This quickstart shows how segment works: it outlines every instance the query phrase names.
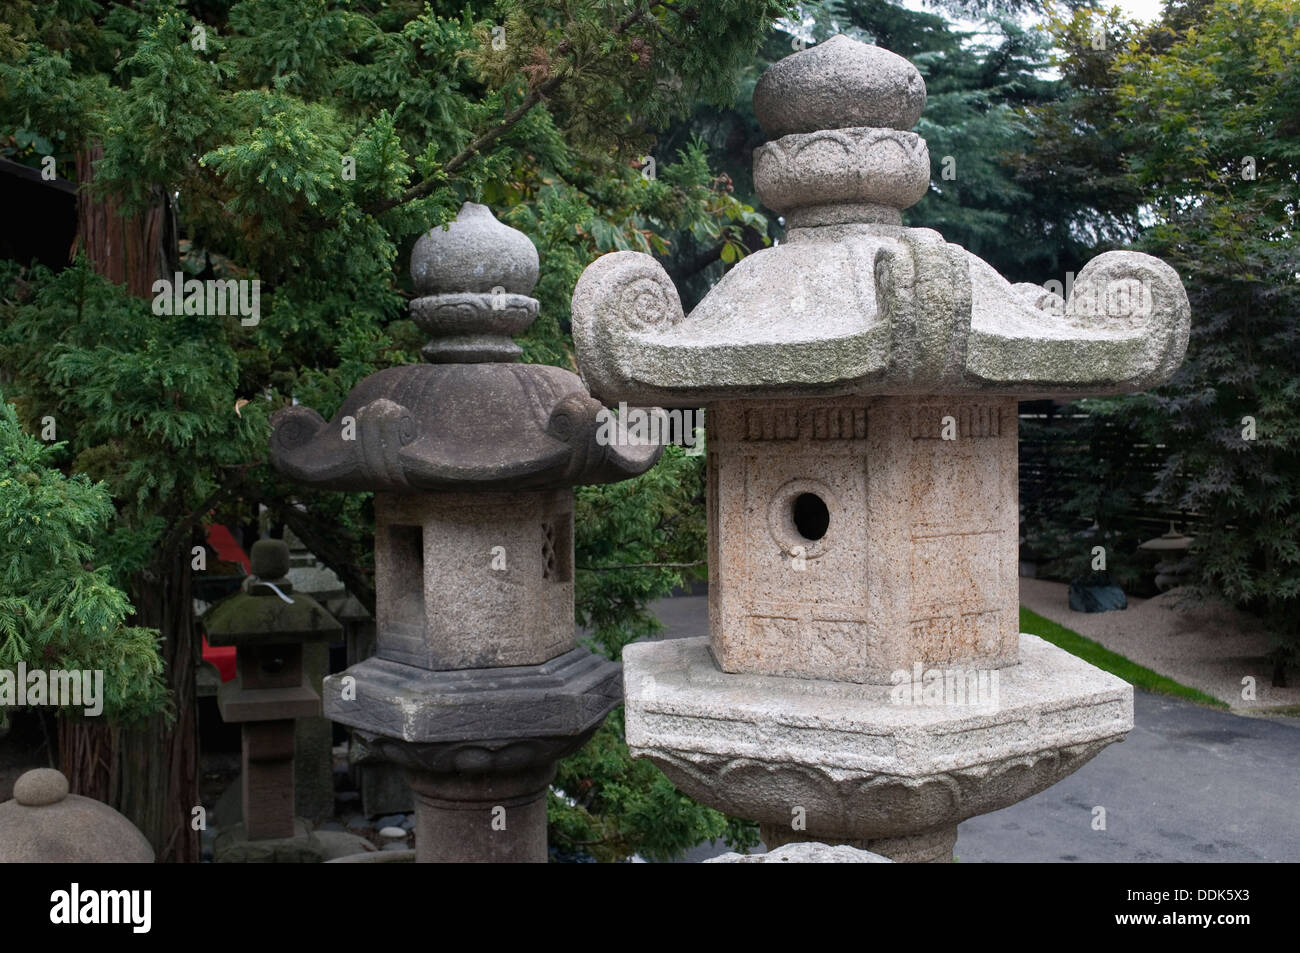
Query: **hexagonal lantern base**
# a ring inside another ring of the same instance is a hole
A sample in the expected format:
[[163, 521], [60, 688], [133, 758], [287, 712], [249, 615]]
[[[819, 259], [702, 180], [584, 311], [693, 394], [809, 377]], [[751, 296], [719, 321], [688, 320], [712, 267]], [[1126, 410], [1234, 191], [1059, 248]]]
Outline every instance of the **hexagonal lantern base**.
[[545, 862], [547, 858], [546, 795], [557, 761], [576, 750], [590, 737], [610, 710], [620, 702], [620, 665], [579, 647], [539, 665], [444, 671], [430, 671], [373, 656], [324, 681], [324, 711], [330, 719], [359, 729], [368, 748], [406, 769], [416, 803], [416, 851], [420, 862]]
[[902, 861], [951, 860], [959, 821], [1011, 805], [1066, 777], [1133, 728], [1132, 686], [1033, 636], [1020, 634], [1020, 663], [1003, 669], [926, 672], [892, 687], [721, 672], [712, 658], [706, 637], [634, 644], [624, 649], [627, 742], [634, 755], [652, 759], [683, 792], [721, 811], [760, 822], [770, 848], [796, 839], [851, 844]]
[[[581, 647], [538, 665], [432, 671], [373, 656], [324, 681], [324, 713], [330, 719], [370, 733], [416, 744], [484, 738], [515, 738], [561, 736], [579, 733], [605, 716], [619, 701], [619, 665]], [[456, 764], [455, 770], [474, 770], [474, 764]]]

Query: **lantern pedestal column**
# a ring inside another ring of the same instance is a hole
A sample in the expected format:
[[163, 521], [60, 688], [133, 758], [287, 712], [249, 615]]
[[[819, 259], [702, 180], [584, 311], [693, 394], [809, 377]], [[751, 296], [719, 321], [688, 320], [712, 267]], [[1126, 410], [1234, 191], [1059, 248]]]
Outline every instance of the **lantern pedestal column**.
[[332, 719], [352, 726], [369, 752], [404, 768], [416, 801], [416, 858], [418, 862], [547, 862], [546, 794], [558, 761], [581, 748], [620, 699], [621, 666], [580, 647], [538, 665], [433, 672], [375, 656], [325, 681], [325, 713]]
[[[436, 744], [410, 744], [367, 734], [365, 740], [390, 762], [403, 766], [415, 798], [417, 862], [470, 862], [547, 863], [547, 793], [556, 771], [556, 761], [576, 751], [595, 730], [594, 726], [574, 736], [492, 739]], [[616, 682], [619, 672], [611, 670]]]
[[416, 834], [419, 860], [436, 862], [476, 862], [547, 863], [547, 789], [556, 772], [555, 763], [549, 761], [532, 771], [495, 774], [444, 775], [414, 771], [406, 772], [416, 800]]

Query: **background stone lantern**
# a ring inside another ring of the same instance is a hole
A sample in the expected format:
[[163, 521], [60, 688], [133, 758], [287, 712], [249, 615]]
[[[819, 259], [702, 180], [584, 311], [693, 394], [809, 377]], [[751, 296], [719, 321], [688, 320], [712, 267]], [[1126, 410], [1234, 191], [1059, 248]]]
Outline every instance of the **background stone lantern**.
[[[205, 615], [202, 622], [210, 645], [237, 647], [237, 678], [221, 686], [218, 701], [223, 721], [241, 724], [243, 831], [234, 833], [233, 842], [304, 839], [304, 845], [286, 845], [281, 853], [286, 860], [316, 853], [305, 842], [310, 832], [295, 817], [295, 720], [321, 714], [321, 698], [312, 686], [303, 661], [303, 643], [325, 642], [342, 636], [342, 626], [311, 597], [296, 591], [287, 577], [290, 567], [289, 549], [282, 540], [258, 540], [250, 551], [252, 573], [241, 591], [217, 603]], [[218, 852], [229, 861], [241, 848], [223, 836]], [[257, 857], [273, 856], [258, 848]]]
[[579, 748], [619, 699], [619, 666], [576, 645], [573, 606], [573, 486], [622, 480], [648, 470], [658, 458], [659, 447], [602, 445], [597, 439], [602, 409], [574, 373], [553, 366], [517, 364], [521, 350], [511, 339], [535, 320], [538, 301], [528, 296], [538, 277], [538, 254], [527, 236], [498, 222], [486, 207], [467, 202], [452, 226], [422, 235], [412, 252], [411, 271], [419, 297], [411, 303], [412, 319], [434, 337], [422, 352], [428, 363], [386, 369], [361, 381], [329, 423], [305, 407], [286, 408], [273, 418], [272, 457], [277, 468], [299, 483], [332, 489], [376, 491], [377, 653], [325, 682], [325, 714], [360, 731], [367, 748], [407, 768], [416, 803], [416, 851], [420, 861], [546, 861], [546, 793], [558, 759]]
[[[958, 821], [1024, 799], [1073, 771], [1132, 727], [1132, 687], [1018, 630], [1017, 398], [1133, 391], [1165, 381], [1183, 358], [1189, 331], [1189, 304], [1176, 272], [1155, 258], [1125, 251], [1101, 255], [1081, 270], [1068, 302], [1037, 285], [1010, 285], [988, 264], [930, 230], [903, 227], [901, 213], [929, 189], [930, 161], [925, 141], [911, 131], [926, 101], [923, 77], [906, 59], [841, 36], [779, 61], [756, 84], [755, 113], [772, 140], [754, 152], [755, 185], [764, 204], [787, 217], [788, 240], [743, 259], [686, 317], [667, 273], [649, 256], [624, 251], [599, 258], [584, 271], [573, 298], [574, 336], [583, 377], [602, 401], [708, 408], [709, 637], [632, 645], [624, 651], [628, 743], [636, 754], [652, 758], [683, 790], [709, 805], [760, 821], [769, 847], [799, 839], [854, 844], [899, 860], [950, 860]], [[937, 671], [995, 688], [994, 696], [933, 704], [910, 686]]]

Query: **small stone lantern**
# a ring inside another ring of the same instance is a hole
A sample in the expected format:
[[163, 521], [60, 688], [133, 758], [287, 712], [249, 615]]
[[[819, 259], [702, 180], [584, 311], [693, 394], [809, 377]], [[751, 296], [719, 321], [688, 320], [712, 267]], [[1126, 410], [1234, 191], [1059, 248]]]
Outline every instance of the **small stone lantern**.
[[1158, 590], [1162, 593], [1188, 582], [1185, 561], [1194, 539], [1177, 531], [1171, 520], [1168, 532], [1139, 544], [1137, 549], [1158, 554], [1158, 559], [1154, 567], [1155, 574], [1154, 583]]
[[281, 539], [256, 541], [250, 553], [252, 571], [243, 590], [214, 605], [202, 619], [211, 646], [237, 646], [237, 678], [221, 686], [217, 701], [224, 721], [242, 724], [242, 785], [244, 836], [249, 840], [290, 839], [307, 833], [304, 826], [296, 822], [294, 786], [295, 720], [321, 714], [321, 698], [312, 687], [303, 662], [303, 643], [332, 640], [341, 636], [343, 627], [308, 595], [296, 592], [287, 577], [290, 566], [289, 549]]
[[[795, 839], [851, 844], [900, 860], [950, 860], [959, 820], [1013, 803], [1066, 776], [1132, 727], [1131, 687], [1018, 629], [1017, 399], [1133, 391], [1166, 381], [1183, 358], [1189, 331], [1189, 303], [1175, 271], [1154, 257], [1128, 252], [1104, 253], [1081, 270], [1068, 301], [1037, 285], [1011, 285], [986, 263], [932, 230], [903, 227], [901, 213], [929, 189], [930, 159], [924, 140], [911, 131], [926, 101], [924, 80], [909, 61], [840, 35], [771, 66], [754, 89], [755, 114], [773, 140], [754, 152], [755, 185], [764, 203], [787, 218], [788, 240], [745, 258], [686, 316], [668, 275], [652, 257], [628, 251], [606, 255], [587, 267], [573, 294], [574, 336], [583, 377], [600, 400], [670, 407], [708, 406], [709, 638], [634, 644], [624, 651], [628, 743], [696, 799], [759, 822], [770, 848]], [[934, 673], [995, 689], [999, 698], [934, 704]]]
[[433, 338], [422, 351], [427, 363], [386, 369], [362, 380], [329, 423], [305, 407], [286, 408], [273, 417], [272, 460], [287, 477], [313, 487], [375, 492], [377, 653], [325, 682], [326, 715], [357, 730], [367, 749], [407, 768], [416, 803], [416, 848], [418, 861], [546, 861], [546, 793], [558, 760], [579, 748], [620, 699], [618, 665], [575, 645], [572, 487], [626, 479], [652, 467], [659, 447], [603, 445], [598, 439], [604, 409], [567, 369], [518, 363], [521, 350], [511, 339], [534, 321], [539, 303], [528, 295], [538, 278], [538, 253], [527, 236], [498, 222], [485, 206], [467, 202], [449, 228], [432, 230], [417, 240], [410, 267], [418, 296], [411, 304], [412, 319]]

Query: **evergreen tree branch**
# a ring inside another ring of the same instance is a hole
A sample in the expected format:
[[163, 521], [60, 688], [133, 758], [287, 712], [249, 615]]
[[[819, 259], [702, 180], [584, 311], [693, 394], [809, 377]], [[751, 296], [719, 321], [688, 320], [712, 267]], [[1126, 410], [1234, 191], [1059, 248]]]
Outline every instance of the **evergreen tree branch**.
[[630, 563], [608, 566], [575, 566], [577, 570], [600, 572], [616, 571], [645, 568], [692, 568], [706, 565], [705, 561], [696, 561], [692, 562], [656, 562]]
[[[437, 175], [429, 177], [407, 190], [400, 196], [372, 203], [363, 209], [369, 214], [375, 216], [429, 194], [438, 184], [442, 177], [456, 172], [476, 155], [511, 129], [531, 110], [560, 86], [568, 76], [568, 69], [576, 65], [572, 52], [572, 44], [566, 39], [555, 49], [558, 56], [568, 56], [567, 69], [557, 69], [552, 77], [532, 89], [521, 103], [513, 109], [496, 125], [477, 136], [439, 170]], [[665, 0], [652, 0], [645, 7], [635, 10], [618, 23], [613, 30], [613, 36], [622, 35], [654, 9], [664, 5]]]
[[215, 507], [221, 501], [230, 495], [245, 480], [245, 470], [257, 464], [247, 464], [235, 468], [235, 472], [230, 476], [197, 507], [175, 524], [159, 546], [156, 557], [146, 572], [155, 576], [161, 571], [161, 567], [190, 532], [193, 526]]

